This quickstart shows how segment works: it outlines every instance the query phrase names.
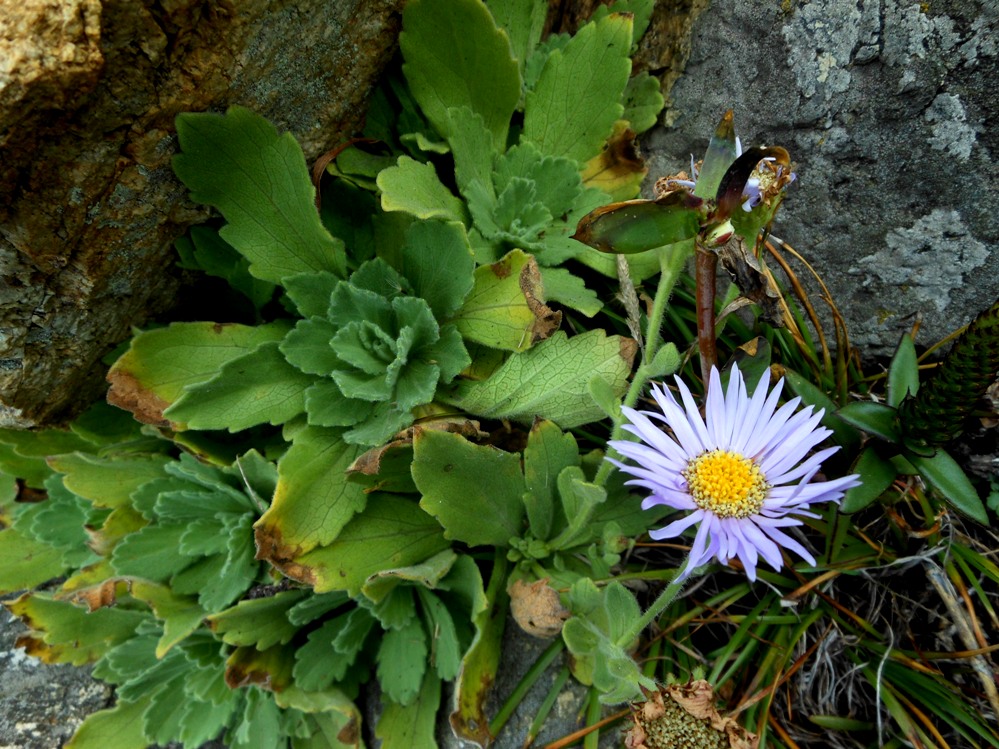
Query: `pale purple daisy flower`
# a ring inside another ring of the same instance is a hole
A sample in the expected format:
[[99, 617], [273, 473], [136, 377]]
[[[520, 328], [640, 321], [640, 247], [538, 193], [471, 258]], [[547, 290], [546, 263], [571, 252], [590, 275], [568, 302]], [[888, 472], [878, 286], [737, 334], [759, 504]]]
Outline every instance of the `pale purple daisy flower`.
[[[755, 580], [758, 561], [761, 557], [777, 571], [782, 567], [781, 548], [792, 550], [813, 566], [816, 560], [808, 550], [781, 529], [802, 524], [801, 517], [819, 517], [809, 508], [818, 502], [839, 502], [847, 489], [860, 484], [857, 474], [810, 484], [823, 461], [839, 449], [835, 446], [808, 454], [832, 432], [818, 425], [824, 413], [809, 406], [796, 411], [801, 399], [796, 397], [777, 408], [784, 380], [780, 380], [771, 392], [761, 384], [750, 398], [740, 371], [734, 366], [725, 392], [717, 368], [711, 372], [703, 419], [687, 386], [677, 377], [682, 406], [669, 391], [654, 384], [651, 392], [662, 413], [621, 408], [629, 423], [622, 427], [643, 441], [610, 441], [609, 446], [638, 465], [609, 460], [634, 478], [626, 482], [652, 491], [642, 504], [644, 510], [659, 504], [690, 513], [649, 534], [655, 541], [672, 538], [697, 525], [684, 575], [713, 558], [724, 564], [739, 557], [750, 580]], [[664, 422], [672, 431], [671, 437], [654, 422]]]

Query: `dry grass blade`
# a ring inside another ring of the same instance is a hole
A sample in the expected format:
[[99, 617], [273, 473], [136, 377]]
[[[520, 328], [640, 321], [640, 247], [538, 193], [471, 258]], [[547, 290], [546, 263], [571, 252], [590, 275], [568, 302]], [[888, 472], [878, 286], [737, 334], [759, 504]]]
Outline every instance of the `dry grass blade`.
[[[934, 563], [927, 561], [926, 566], [927, 576], [943, 602], [952, 620], [965, 647], [971, 650], [979, 646], [967, 613], [958, 603], [956, 592], [943, 570]], [[995, 714], [999, 717], [999, 691], [996, 686], [994, 672], [985, 655], [978, 655], [970, 659], [972, 666], [982, 685], [983, 690]]]

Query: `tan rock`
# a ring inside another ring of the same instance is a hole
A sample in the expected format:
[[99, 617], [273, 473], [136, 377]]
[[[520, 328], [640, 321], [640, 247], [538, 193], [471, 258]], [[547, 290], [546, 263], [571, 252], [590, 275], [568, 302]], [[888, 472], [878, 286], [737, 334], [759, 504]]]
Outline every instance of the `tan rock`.
[[173, 0], [159, 3], [119, 0], [0, 0], [0, 425], [28, 427], [58, 421], [100, 395], [103, 385], [100, 358], [149, 316], [170, 306], [177, 290], [172, 241], [206, 213], [187, 201], [184, 189], [171, 174], [170, 159], [175, 151], [174, 117], [181, 112], [245, 105], [295, 134], [310, 160], [351, 134], [360, 125], [368, 92], [395, 50], [402, 0]]

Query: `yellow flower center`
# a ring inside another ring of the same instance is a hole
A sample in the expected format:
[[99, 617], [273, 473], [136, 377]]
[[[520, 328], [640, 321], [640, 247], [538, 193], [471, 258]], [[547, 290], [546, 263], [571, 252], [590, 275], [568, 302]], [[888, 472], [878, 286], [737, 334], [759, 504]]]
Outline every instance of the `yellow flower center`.
[[697, 505], [721, 517], [743, 518], [759, 513], [770, 487], [760, 469], [754, 461], [737, 453], [721, 450], [706, 451], [690, 461], [682, 473], [687, 482], [689, 492]]

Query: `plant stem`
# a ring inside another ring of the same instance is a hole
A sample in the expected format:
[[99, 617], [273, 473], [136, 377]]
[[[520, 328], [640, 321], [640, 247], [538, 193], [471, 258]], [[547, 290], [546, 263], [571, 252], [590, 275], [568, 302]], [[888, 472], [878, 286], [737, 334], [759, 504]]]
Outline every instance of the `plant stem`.
[[709, 380], [711, 369], [717, 365], [715, 322], [715, 287], [718, 256], [709, 249], [698, 245], [696, 253], [696, 308], [698, 335], [698, 346], [700, 355], [702, 376], [705, 386]]
[[617, 644], [623, 648], [628, 648], [639, 636], [675, 599], [683, 587], [685, 580], [678, 580], [689, 563], [689, 556], [686, 564], [673, 580], [661, 593], [641, 617], [623, 634], [617, 640]]
[[660, 348], [661, 340], [661, 329], [666, 307], [678, 280], [686, 265], [691, 253], [685, 249], [675, 248], [672, 252], [659, 251], [660, 266], [660, 278], [652, 308], [649, 315], [646, 333], [645, 364], [650, 363]]
[[[659, 256], [661, 273], [656, 293], [648, 319], [646, 334], [645, 358], [636, 371], [628, 390], [621, 405], [631, 408], [636, 404], [649, 378], [646, 365], [653, 360], [660, 347], [662, 340], [660, 330], [668, 301], [690, 255], [689, 251], [675, 249], [669, 253], [660, 249]], [[605, 483], [613, 468], [612, 463], [602, 462], [594, 480], [595, 485], [601, 486]], [[620, 440], [628, 434], [622, 431], [623, 419], [619, 411], [615, 416], [611, 440]], [[614, 451], [609, 450], [608, 455], [618, 456]]]

